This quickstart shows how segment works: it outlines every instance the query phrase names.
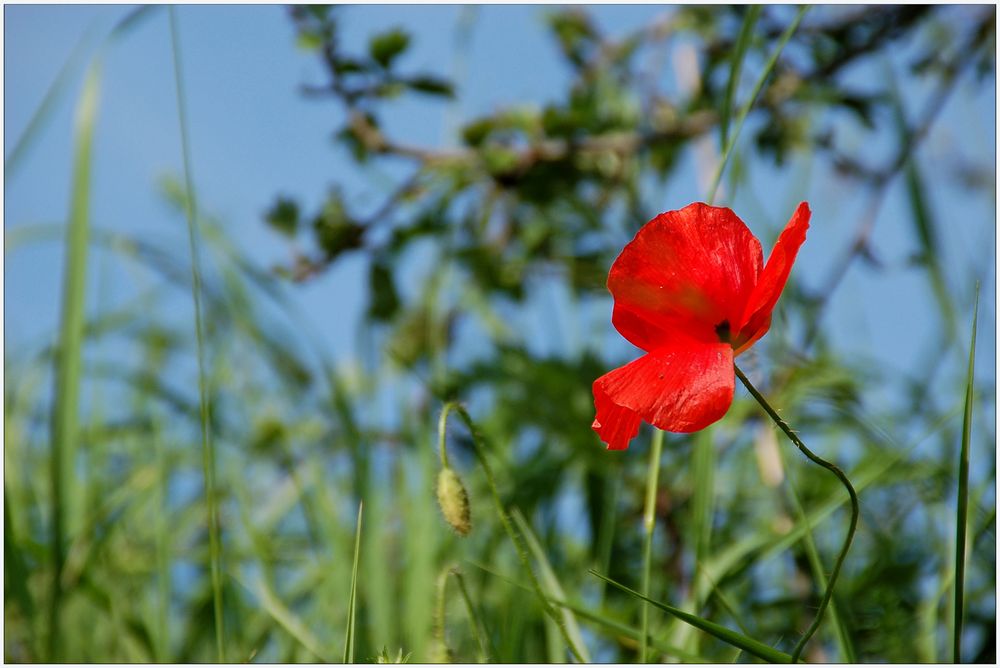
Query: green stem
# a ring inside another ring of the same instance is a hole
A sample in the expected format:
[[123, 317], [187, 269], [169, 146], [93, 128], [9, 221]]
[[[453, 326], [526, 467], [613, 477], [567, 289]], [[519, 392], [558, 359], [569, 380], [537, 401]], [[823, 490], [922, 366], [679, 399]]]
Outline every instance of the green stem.
[[567, 630], [561, 615], [551, 605], [531, 567], [526, 551], [513, 527], [501, 500], [494, 476], [478, 431], [466, 410], [459, 403], [449, 402], [443, 406], [439, 437], [443, 443], [444, 429], [447, 413], [454, 410], [465, 424], [471, 436], [477, 458], [484, 471], [496, 510], [502, 524], [515, 549], [523, 568], [528, 575], [532, 586], [544, 611], [557, 625], [574, 658], [579, 662], [584, 662], [582, 655]]
[[177, 100], [186, 193], [185, 199], [192, 274], [192, 291], [194, 304], [198, 367], [199, 399], [203, 463], [209, 531], [210, 566], [217, 658], [220, 663], [225, 663], [223, 601], [222, 603], [220, 525], [217, 494], [215, 454], [210, 427], [210, 412], [204, 354], [205, 347], [201, 297], [201, 276], [198, 255], [196, 204], [191, 167], [184, 90], [180, 58], [180, 48], [175, 11], [171, 5], [169, 15]]
[[860, 511], [858, 499], [855, 489], [845, 474], [835, 465], [821, 458], [808, 449], [789, 426], [753, 385], [738, 366], [734, 364], [735, 373], [750, 393], [774, 422], [803, 454], [813, 462], [833, 473], [843, 484], [850, 498], [851, 508], [851, 517], [846, 539], [832, 571], [815, 619], [794, 648], [792, 655], [793, 662], [797, 662], [806, 644], [816, 631], [829, 604], [842, 566], [850, 547], [857, 528]]
[[439, 420], [439, 454], [441, 463], [443, 468], [449, 468], [446, 446], [446, 426], [448, 414], [454, 405], [448, 402], [442, 409]]
[[953, 620], [953, 662], [961, 663], [961, 644], [963, 628], [964, 590], [968, 513], [968, 493], [972, 415], [973, 405], [976, 335], [978, 318], [979, 286], [977, 281], [975, 306], [970, 347], [964, 409], [959, 468], [958, 497], [956, 532], [955, 582]]
[[450, 662], [449, 652], [446, 641], [445, 634], [446, 623], [445, 622], [446, 598], [447, 581], [450, 573], [450, 567], [446, 567], [438, 576], [436, 584], [437, 589], [436, 596], [436, 603], [434, 617], [433, 634], [435, 639], [439, 645], [440, 656], [436, 657], [437, 661], [444, 662]]
[[709, 191], [707, 203], [713, 202], [724, 171], [746, 119], [764, 84], [774, 68], [778, 58], [797, 28], [809, 6], [804, 4], [800, 8], [793, 21], [780, 37], [777, 45], [763, 69], [748, 99], [740, 110], [734, 131], [729, 137], [728, 143], [723, 146], [723, 154], [717, 167]]
[[463, 575], [457, 568], [453, 568], [451, 572], [456, 580], [467, 611], [471, 630], [479, 649], [478, 663], [488, 663], [489, 655], [484, 638], [485, 634], [481, 628], [481, 622], [478, 617], [473, 603], [466, 586]]
[[[655, 526], [656, 495], [658, 484], [659, 467], [664, 437], [663, 431], [656, 429], [653, 436], [648, 470], [643, 523], [645, 535], [644, 542], [641, 592], [645, 597], [649, 597], [652, 555], [652, 548]], [[641, 635], [639, 657], [639, 663], [645, 663], [647, 659], [648, 639], [649, 603], [644, 601], [641, 613]]]
[[79, 438], [79, 401], [82, 378], [82, 349], [84, 337], [88, 244], [90, 225], [90, 199], [93, 139], [101, 74], [101, 62], [99, 58], [91, 64], [75, 113], [75, 147], [69, 217], [66, 238], [60, 329], [54, 373], [54, 400], [52, 410], [50, 475], [52, 487], [51, 543], [53, 568], [50, 594], [46, 661], [51, 662], [63, 661], [61, 615], [67, 536], [72, 533], [67, 525], [72, 517], [70, 510], [76, 501], [76, 478], [73, 472]]

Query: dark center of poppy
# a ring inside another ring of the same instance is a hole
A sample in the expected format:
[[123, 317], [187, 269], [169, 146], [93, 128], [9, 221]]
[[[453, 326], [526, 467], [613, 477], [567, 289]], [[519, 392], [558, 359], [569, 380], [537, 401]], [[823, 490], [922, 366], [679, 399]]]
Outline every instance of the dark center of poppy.
[[724, 320], [715, 326], [715, 331], [720, 341], [720, 342], [732, 344], [731, 331], [731, 327], [728, 320]]

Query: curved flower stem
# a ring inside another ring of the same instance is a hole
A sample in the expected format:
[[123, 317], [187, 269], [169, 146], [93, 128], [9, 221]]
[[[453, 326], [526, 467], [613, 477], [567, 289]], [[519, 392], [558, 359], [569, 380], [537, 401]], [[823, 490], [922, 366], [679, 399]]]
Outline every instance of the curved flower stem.
[[444, 405], [439, 422], [439, 444], [443, 464], [447, 467], [447, 458], [445, 454], [445, 431], [448, 413], [454, 411], [466, 426], [471, 436], [475, 453], [484, 472], [499, 519], [513, 546], [544, 611], [555, 623], [575, 660], [581, 663], [585, 662], [581, 650], [577, 647], [565, 626], [562, 615], [554, 609], [532, 569], [526, 550], [514, 529], [500, 496], [492, 469], [486, 457], [486, 451], [480, 433], [466, 410], [460, 403], [449, 402]]
[[806, 644], [818, 628], [826, 608], [830, 602], [838, 576], [856, 531], [860, 512], [857, 494], [846, 475], [835, 465], [821, 458], [808, 449], [789, 426], [753, 385], [738, 366], [734, 364], [735, 374], [750, 393], [775, 423], [801, 452], [812, 461], [833, 473], [841, 482], [849, 494], [851, 505], [851, 518], [845, 541], [829, 578], [828, 584], [815, 619], [794, 648], [792, 655], [793, 662], [797, 662]]
[[440, 460], [443, 468], [449, 468], [446, 445], [446, 428], [448, 413], [455, 406], [449, 402], [443, 408], [440, 415], [438, 428], [439, 434], [439, 438], [438, 447]]
[[[658, 486], [658, 479], [664, 434], [661, 430], [655, 429], [652, 441], [650, 459], [648, 471], [643, 523], [645, 532], [641, 592], [645, 597], [649, 597], [651, 566], [652, 547], [655, 525], [656, 494]], [[639, 663], [646, 663], [648, 644], [649, 603], [644, 601], [641, 613], [641, 636], [639, 658]]]

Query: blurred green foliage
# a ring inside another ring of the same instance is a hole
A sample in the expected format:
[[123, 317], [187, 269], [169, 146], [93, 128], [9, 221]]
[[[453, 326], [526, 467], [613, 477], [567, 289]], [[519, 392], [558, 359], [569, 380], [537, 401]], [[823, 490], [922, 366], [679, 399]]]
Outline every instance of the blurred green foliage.
[[[334, 135], [360, 165], [391, 164], [394, 183], [373, 213], [360, 214], [343, 184], [332, 184], [317, 208], [278, 193], [263, 220], [298, 249], [286, 265], [266, 272], [234, 247], [220, 221], [202, 213], [208, 384], [219, 469], [227, 656], [231, 661], [313, 661], [342, 656], [350, 611], [357, 506], [364, 501], [352, 653], [358, 661], [569, 661], [560, 619], [596, 661], [633, 661], [639, 644], [639, 602], [587, 573], [591, 568], [635, 589], [639, 586], [645, 445], [615, 455], [602, 450], [592, 431], [591, 381], [628, 357], [607, 352], [610, 323], [588, 317], [587, 307], [606, 302], [606, 270], [630, 234], [662, 208], [655, 196], [696, 142], [720, 136], [745, 92], [794, 14], [786, 7], [765, 7], [740, 52], [741, 84], [726, 94], [747, 6], [678, 7], [636, 32], [612, 39], [586, 9], [551, 9], [547, 26], [571, 73], [569, 84], [541, 107], [517, 103], [454, 127], [457, 146], [417, 146], [391, 132], [384, 111], [404, 94], [445, 102], [462, 95], [461, 82], [410, 67], [405, 56], [414, 39], [403, 27], [386, 26], [354, 53], [343, 48], [343, 9], [309, 5], [290, 9], [298, 44], [321, 61], [328, 81], [301, 90], [336, 109]], [[762, 90], [741, 145], [778, 165], [805, 151], [827, 160], [877, 205], [893, 178], [905, 178], [920, 255], [914, 262], [936, 297], [934, 362], [906, 373], [843, 353], [818, 324], [850, 265], [877, 259], [863, 225], [827, 283], [810, 290], [791, 283], [780, 305], [785, 330], [776, 329], [745, 366], [810, 445], [846, 470], [862, 497], [862, 523], [835, 597], [842, 636], [828, 617], [805, 657], [817, 661], [928, 662], [949, 659], [958, 450], [965, 379], [940, 374], [940, 358], [968, 359], [965, 294], [972, 275], [945, 271], [936, 261], [943, 223], [930, 214], [922, 196], [933, 184], [917, 151], [940, 110], [906, 114], [889, 77], [873, 92], [843, 83], [849, 66], [877, 62], [902, 44], [920, 51], [908, 73], [947, 98], [961, 77], [994, 77], [995, 9], [921, 6], [814, 8], [799, 27]], [[190, 293], [187, 257], [148, 240], [94, 230], [90, 244], [156, 275], [148, 297], [120, 312], [96, 311], [84, 325], [83, 401], [75, 467], [79, 497], [68, 511], [65, 561], [55, 573], [50, 542], [54, 490], [49, 480], [49, 374], [60, 345], [20, 358], [5, 350], [9, 381], [5, 391], [5, 658], [10, 661], [205, 661], [215, 659], [207, 529], [200, 469], [193, 332], [147, 306], [171, 292]], [[820, 598], [802, 537], [811, 529], [822, 561], [829, 566], [843, 536], [845, 498], [835, 480], [791, 455], [755, 405], [740, 393], [726, 418], [700, 437], [670, 435], [657, 501], [652, 597], [789, 652]], [[502, 506], [512, 514], [557, 615], [546, 615], [499, 520], [470, 435], [460, 424], [449, 429], [450, 460], [468, 489], [474, 530], [464, 539], [451, 532], [436, 508], [436, 419], [444, 401], [465, 403], [486, 445]], [[365, 258], [369, 294], [356, 364], [336, 365], [288, 294], [350, 256]], [[995, 661], [995, 461], [974, 461], [980, 473], [970, 491], [965, 650], [970, 661]], [[649, 642], [658, 660], [747, 661], [737, 649], [656, 612]], [[868, 164], [839, 140], [833, 119], [844, 116], [899, 140], [886, 165]], [[566, 345], [547, 353], [520, 326], [553, 288], [568, 294], [569, 317], [546, 310], [545, 326]], [[695, 49], [696, 78], [682, 95], [651, 74], [677, 42]], [[994, 387], [975, 389], [973, 453], [993, 453]], [[717, 453], [711, 504], [698, 500], [692, 462], [699, 446]], [[52, 582], [59, 582], [60, 654], [48, 655]], [[182, 213], [188, 194], [180, 183], [167, 180], [163, 196]], [[735, 191], [746, 176], [735, 159], [726, 184]], [[886, 387], [902, 392], [903, 403], [877, 401]], [[992, 190], [991, 179], [969, 180], [969, 189]], [[427, 271], [413, 270], [413, 258], [429, 258]], [[109, 344], [130, 354], [98, 355]]]

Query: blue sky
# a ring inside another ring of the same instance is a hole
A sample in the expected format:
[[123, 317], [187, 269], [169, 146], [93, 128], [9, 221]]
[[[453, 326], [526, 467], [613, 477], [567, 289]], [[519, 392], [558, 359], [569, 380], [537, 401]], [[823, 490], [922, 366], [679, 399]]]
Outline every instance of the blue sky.
[[[361, 206], [379, 202], [379, 175], [392, 174], [392, 168], [361, 171], [329, 138], [340, 116], [335, 104], [301, 97], [299, 84], [324, 81], [316, 56], [298, 49], [286, 8], [271, 6], [183, 6], [177, 9], [190, 120], [193, 170], [201, 210], [218, 216], [241, 247], [264, 267], [288, 259], [290, 247], [262, 224], [262, 215], [278, 193], [298, 198], [307, 212], [315, 208], [332, 182], [340, 183]], [[459, 74], [460, 96], [454, 105], [404, 98], [385, 115], [392, 133], [415, 144], [451, 143], [460, 120], [514, 104], [539, 104], [566, 84], [568, 72], [544, 26], [545, 8], [533, 6], [400, 6], [354, 6], [343, 10], [346, 46], [361, 50], [372, 32], [402, 25], [414, 35], [413, 47], [401, 61], [406, 70]], [[163, 243], [186, 256], [185, 222], [165, 203], [157, 184], [164, 175], [181, 175], [181, 159], [167, 12], [160, 9], [103, 51], [103, 75], [95, 149], [92, 209], [94, 224]], [[932, 210], [947, 226], [943, 256], [962, 323], [971, 317], [972, 286], [958, 283], [968, 279], [970, 265], [984, 272], [980, 336], [980, 374], [992, 379], [995, 362], [995, 197], [968, 194], [936, 171], [958, 155], [991, 165], [995, 158], [995, 81], [965, 77], [919, 154]], [[824, 322], [846, 350], [873, 357], [905, 373], [926, 354], [934, 303], [923, 273], [904, 266], [916, 248], [901, 178], [891, 187], [876, 224], [873, 243], [889, 270], [879, 274], [859, 263], [851, 269]], [[751, 182], [730, 204], [764, 241], [765, 251], [799, 200], [810, 200], [814, 224], [796, 267], [796, 278], [811, 288], [823, 282], [868, 202], [855, 183], [838, 179], [825, 163], [804, 156], [781, 168], [757, 160], [750, 162]], [[7, 157], [54, 78], [88, 30], [93, 31], [84, 53], [93, 57], [110, 27], [131, 9], [124, 6], [9, 6], [5, 7], [4, 150]], [[73, 81], [23, 161], [5, 182], [5, 230], [64, 220], [68, 206], [72, 150], [72, 115], [87, 60], [78, 60]], [[59, 308], [61, 244], [52, 241], [9, 248], [5, 257], [5, 352], [39, 347], [54, 336]], [[353, 357], [357, 318], [366, 301], [360, 261], [347, 259], [320, 279], [288, 291], [339, 360]], [[97, 253], [92, 257], [89, 313], [121, 302], [153, 284], [153, 276]], [[895, 146], [888, 131], [868, 132], [845, 122], [837, 138], [870, 163], [882, 164]], [[591, 7], [599, 22], [610, 34], [620, 34], [670, 10], [655, 6]], [[663, 191], [662, 209], [678, 208], [702, 197], [690, 154]], [[903, 52], [891, 57], [912, 119], [924, 106], [930, 91], [905, 74]], [[885, 75], [885, 63], [847, 71], [848, 80], [863, 90]], [[471, 18], [471, 46], [464, 61], [456, 60], [456, 30], [462, 17]], [[521, 323], [543, 340], [552, 327], [542, 306]], [[176, 318], [189, 319], [190, 302], [178, 294]], [[594, 319], [607, 318], [611, 302], [595, 305]], [[965, 12], [976, 8], [954, 8], [957, 25]], [[673, 73], [664, 71], [664, 81], [673, 86]]]

